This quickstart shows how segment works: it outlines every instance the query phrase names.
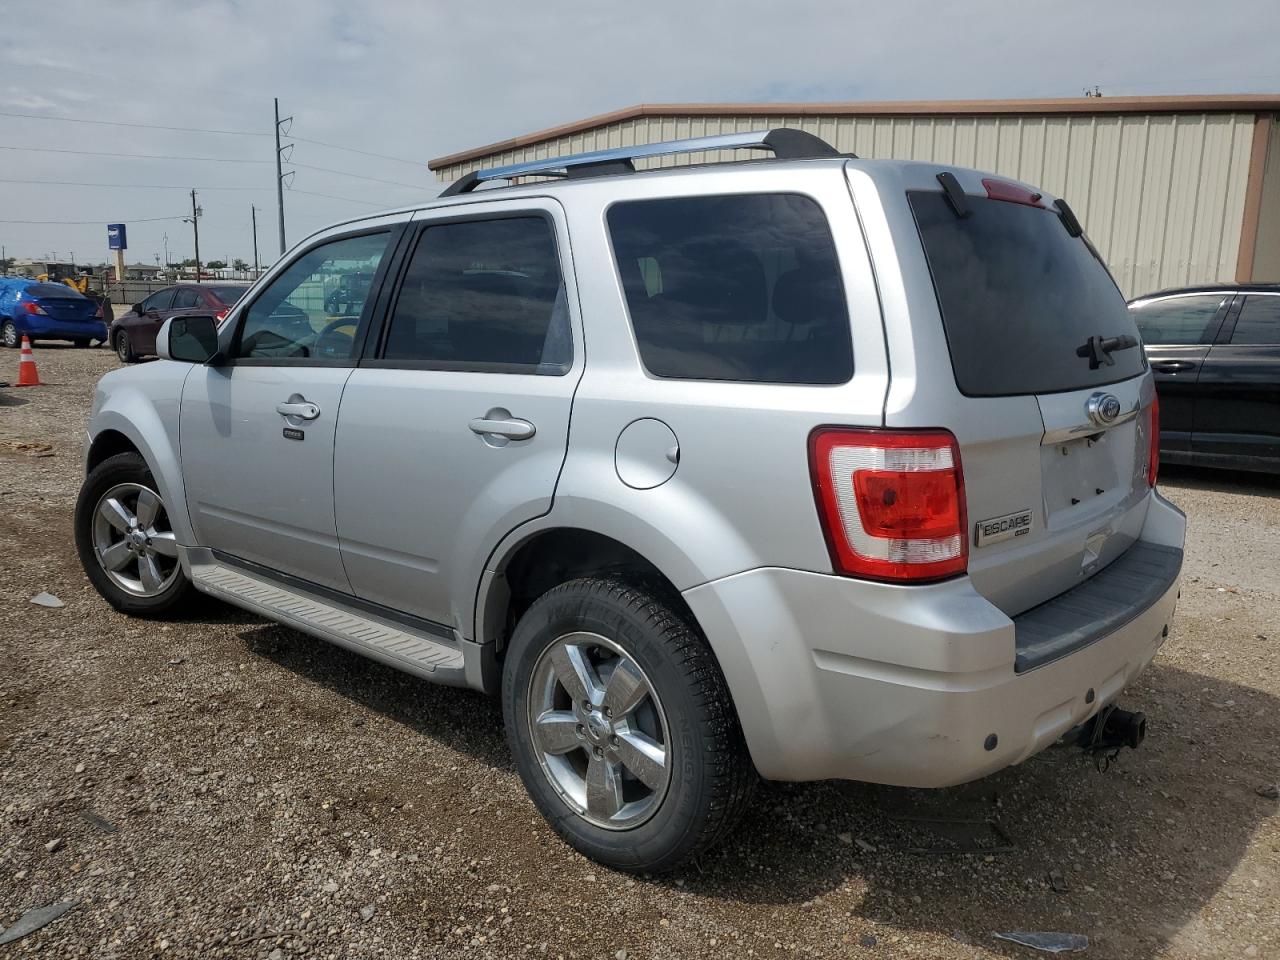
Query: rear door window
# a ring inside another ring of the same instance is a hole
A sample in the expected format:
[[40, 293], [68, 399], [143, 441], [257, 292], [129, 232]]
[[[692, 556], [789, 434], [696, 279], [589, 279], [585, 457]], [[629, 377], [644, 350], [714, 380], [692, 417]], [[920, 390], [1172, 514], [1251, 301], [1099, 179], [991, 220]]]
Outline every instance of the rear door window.
[[971, 396], [1004, 396], [1070, 391], [1111, 383], [1138, 375], [1146, 369], [1143, 351], [1137, 347], [1111, 353], [1114, 363], [1090, 369], [1089, 360], [1076, 354], [1090, 337], [1138, 336], [1138, 331], [1111, 276], [1084, 237], [1072, 237], [1053, 209], [968, 195], [969, 216], [958, 217], [940, 191], [908, 191], [908, 195], [927, 258], [939, 304], [956, 382], [962, 393]]
[[1231, 336], [1231, 344], [1280, 345], [1280, 296], [1251, 295], [1246, 298]]
[[854, 373], [850, 321], [831, 231], [819, 203], [796, 194], [751, 194], [618, 202], [608, 210], [608, 225], [614, 254], [641, 360], [649, 374], [664, 378], [803, 384], [846, 383]]
[[200, 303], [200, 295], [197, 290], [190, 288], [182, 288], [175, 293], [171, 308], [175, 310], [189, 309], [197, 307]]
[[1218, 314], [1225, 297], [1219, 293], [1172, 297], [1133, 305], [1130, 310], [1145, 343], [1157, 345], [1182, 345], [1208, 343], [1216, 331]]

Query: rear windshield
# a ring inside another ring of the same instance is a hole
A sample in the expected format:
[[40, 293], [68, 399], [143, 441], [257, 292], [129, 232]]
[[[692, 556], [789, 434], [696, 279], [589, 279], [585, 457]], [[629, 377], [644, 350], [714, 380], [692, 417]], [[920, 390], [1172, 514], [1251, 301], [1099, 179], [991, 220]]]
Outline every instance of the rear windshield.
[[227, 305], [234, 305], [244, 294], [248, 288], [247, 286], [213, 286], [208, 288], [218, 300]]
[[1111, 353], [1114, 363], [1090, 370], [1089, 360], [1076, 354], [1090, 337], [1138, 336], [1138, 331], [1110, 274], [1083, 237], [1072, 237], [1054, 210], [968, 195], [969, 216], [958, 217], [941, 192], [911, 191], [907, 192], [927, 258], [941, 312], [956, 382], [962, 393], [971, 396], [999, 396], [1060, 392], [1116, 382], [1140, 374], [1146, 366], [1140, 346]]
[[823, 211], [814, 200], [794, 194], [751, 194], [628, 201], [615, 204], [608, 212], [609, 231], [641, 359], [651, 375], [667, 378], [807, 384], [847, 383], [853, 372], [850, 323], [832, 236]]
[[82, 295], [74, 289], [63, 284], [37, 283], [27, 288], [24, 295], [28, 298], [43, 297], [54, 298], [83, 299]]

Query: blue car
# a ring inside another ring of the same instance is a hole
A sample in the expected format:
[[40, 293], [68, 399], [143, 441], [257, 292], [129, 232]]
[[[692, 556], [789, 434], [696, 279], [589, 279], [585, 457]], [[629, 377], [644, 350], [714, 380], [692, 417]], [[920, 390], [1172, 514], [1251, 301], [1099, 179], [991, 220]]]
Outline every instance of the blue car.
[[66, 285], [41, 282], [24, 278], [0, 278], [0, 345], [11, 348], [18, 347], [24, 334], [32, 340], [71, 340], [78, 346], [87, 346], [93, 341], [106, 341], [107, 328], [99, 312], [99, 304]]

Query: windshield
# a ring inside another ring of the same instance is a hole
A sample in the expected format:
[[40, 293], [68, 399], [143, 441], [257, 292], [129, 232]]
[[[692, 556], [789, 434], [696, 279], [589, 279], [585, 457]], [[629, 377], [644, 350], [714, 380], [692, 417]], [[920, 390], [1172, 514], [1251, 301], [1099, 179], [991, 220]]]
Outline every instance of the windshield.
[[962, 393], [971, 396], [1002, 396], [1069, 391], [1112, 383], [1140, 374], [1146, 368], [1142, 348], [1117, 349], [1109, 355], [1113, 363], [1090, 368], [1090, 359], [1076, 355], [1091, 337], [1139, 336], [1136, 327], [1110, 274], [1083, 237], [1072, 237], [1055, 211], [1019, 203], [968, 196], [969, 216], [958, 217], [941, 192], [909, 191], [908, 195], [923, 244], [942, 316], [956, 382]]

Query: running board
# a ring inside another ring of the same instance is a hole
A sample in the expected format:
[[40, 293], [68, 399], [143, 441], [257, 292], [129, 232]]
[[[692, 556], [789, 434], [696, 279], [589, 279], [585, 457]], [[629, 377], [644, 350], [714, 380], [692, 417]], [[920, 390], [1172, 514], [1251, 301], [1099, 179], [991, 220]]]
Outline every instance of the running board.
[[196, 588], [230, 603], [399, 669], [442, 684], [465, 686], [464, 655], [460, 649], [426, 633], [370, 614], [274, 581], [237, 567], [215, 561], [211, 563], [191, 563], [191, 578]]

